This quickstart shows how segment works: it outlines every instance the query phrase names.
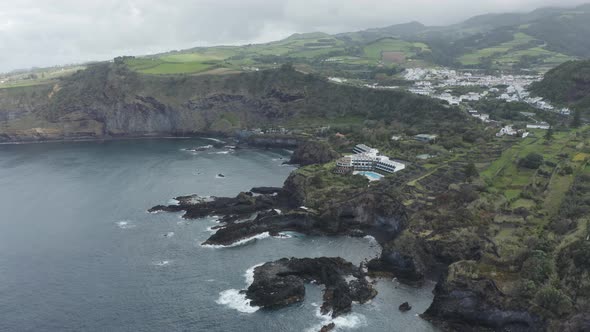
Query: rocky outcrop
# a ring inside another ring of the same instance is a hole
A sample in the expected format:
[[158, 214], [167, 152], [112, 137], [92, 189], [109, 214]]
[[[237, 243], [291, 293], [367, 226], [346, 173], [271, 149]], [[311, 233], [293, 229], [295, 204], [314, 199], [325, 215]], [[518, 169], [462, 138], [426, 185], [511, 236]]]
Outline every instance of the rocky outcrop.
[[405, 302], [401, 304], [398, 309], [403, 312], [406, 312], [411, 310], [412, 308], [412, 306], [407, 302]]
[[473, 278], [464, 272], [475, 262], [460, 262], [450, 265], [447, 277], [439, 281], [434, 291], [435, 295], [434, 301], [422, 317], [436, 322], [447, 329], [458, 331], [478, 331], [486, 328], [498, 331], [544, 331], [544, 325], [540, 318], [531, 313], [520, 303], [515, 299], [502, 293], [493, 280], [485, 278]]
[[390, 274], [403, 281], [409, 283], [421, 283], [425, 278], [426, 268], [420, 257], [409, 250], [388, 249], [384, 249], [380, 257], [375, 259], [370, 260], [367, 267], [371, 273], [378, 273], [376, 274], [386, 273]]
[[295, 164], [303, 166], [315, 164], [324, 164], [332, 161], [340, 157], [340, 154], [335, 151], [327, 142], [323, 141], [310, 140], [299, 145], [292, 155], [289, 164]]
[[551, 327], [550, 331], [569, 332], [590, 332], [590, 315], [586, 314], [590, 311], [586, 310], [585, 313], [578, 314], [556, 325]]
[[[269, 210], [271, 211], [258, 213], [254, 220], [243, 221], [238, 223], [228, 223], [222, 226], [202, 244], [207, 245], [223, 245], [227, 246], [241, 240], [251, 238], [259, 234], [268, 233], [275, 236], [284, 231], [292, 231], [304, 234], [325, 235], [317, 229], [317, 221], [313, 216], [308, 213], [302, 212], [291, 212], [284, 214], [279, 214], [274, 210]], [[228, 219], [222, 219], [223, 222]]]
[[213, 215], [218, 215], [238, 218], [243, 218], [249, 216], [257, 211], [266, 210], [277, 204], [275, 198], [269, 195], [254, 196], [251, 192], [243, 192], [233, 198], [221, 197], [214, 197], [204, 200], [200, 200], [197, 195], [180, 197], [175, 198], [179, 201], [179, 205], [167, 205], [169, 206], [160, 205], [152, 207], [147, 211], [152, 213], [162, 211], [173, 212], [186, 211], [182, 218], [189, 219], [195, 219]]
[[378, 242], [385, 243], [396, 237], [407, 226], [407, 217], [405, 208], [401, 202], [400, 198], [385, 192], [367, 190], [359, 193], [354, 193], [345, 195], [338, 201], [329, 200], [329, 204], [322, 205], [322, 211], [320, 218], [322, 221], [322, 228], [330, 232], [341, 232], [346, 229], [357, 229], [362, 230], [366, 233], [375, 237]]
[[276, 194], [282, 193], [283, 189], [284, 188], [278, 187], [254, 187], [249, 191], [255, 194], [271, 195]]
[[[274, 262], [270, 262], [258, 267], [254, 271], [254, 281], [246, 291], [246, 297], [251, 300], [250, 305], [268, 308], [276, 308], [303, 301], [305, 294], [305, 283], [318, 283], [325, 287], [321, 309], [322, 314], [331, 313], [332, 318], [351, 311], [353, 301], [364, 303], [375, 297], [377, 293], [367, 281], [359, 268], [341, 258], [320, 257], [322, 258], [285, 258]], [[348, 277], [353, 280], [347, 281]]]

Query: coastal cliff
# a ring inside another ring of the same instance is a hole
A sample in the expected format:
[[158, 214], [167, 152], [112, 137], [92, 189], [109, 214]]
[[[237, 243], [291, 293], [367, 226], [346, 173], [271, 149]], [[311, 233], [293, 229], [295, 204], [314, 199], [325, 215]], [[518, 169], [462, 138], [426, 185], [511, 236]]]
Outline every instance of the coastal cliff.
[[250, 73], [192, 76], [184, 75], [164, 76], [146, 75], [131, 71], [121, 62], [100, 63], [61, 79], [57, 84], [0, 89], [0, 142], [64, 139], [194, 135], [203, 133], [214, 134], [231, 134], [242, 129], [287, 125], [291, 120], [308, 118], [321, 119], [327, 123], [333, 118], [352, 115], [361, 117], [382, 118], [386, 117], [405, 124], [428, 127], [434, 123], [416, 121], [426, 113], [434, 115], [428, 118], [448, 118], [448, 122], [464, 120], [464, 115], [457, 113], [451, 113], [438, 101], [400, 91], [383, 91], [333, 84], [322, 78], [298, 72], [288, 65], [279, 69]]

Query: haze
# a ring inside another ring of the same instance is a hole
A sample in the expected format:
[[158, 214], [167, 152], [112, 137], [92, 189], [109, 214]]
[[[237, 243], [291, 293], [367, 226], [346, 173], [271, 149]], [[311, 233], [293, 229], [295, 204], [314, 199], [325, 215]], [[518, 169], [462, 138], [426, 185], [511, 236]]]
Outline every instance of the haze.
[[320, 31], [334, 33], [384, 26], [416, 20], [429, 25], [444, 25], [458, 22], [471, 16], [493, 12], [527, 11], [546, 6], [573, 6], [587, 1], [563, 0], [559, 1], [551, 0], [452, 0], [448, 1], [430, 0], [398, 1], [368, 0], [200, 0], [196, 1], [184, 0], [168, 1], [146, 0], [22, 0], [0, 2], [0, 72], [23, 68], [38, 67], [107, 59], [120, 55], [141, 55], [199, 46], [257, 43], [280, 39], [296, 32]]

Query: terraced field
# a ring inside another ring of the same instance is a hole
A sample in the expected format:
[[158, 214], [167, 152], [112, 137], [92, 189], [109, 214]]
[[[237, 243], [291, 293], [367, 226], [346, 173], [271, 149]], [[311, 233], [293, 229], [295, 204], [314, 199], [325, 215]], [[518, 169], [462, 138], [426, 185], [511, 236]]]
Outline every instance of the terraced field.
[[481, 49], [462, 55], [458, 60], [462, 65], [473, 66], [481, 64], [484, 59], [489, 58], [495, 63], [507, 67], [517, 63], [525, 57], [537, 57], [542, 58], [543, 65], [554, 66], [569, 60], [573, 60], [575, 58], [553, 51], [547, 50], [544, 45], [538, 45], [533, 37], [521, 32], [516, 32], [514, 36], [513, 40], [491, 47]]
[[[573, 180], [573, 175], [565, 176], [557, 174], [563, 174], [562, 170], [570, 167], [574, 170], [583, 168], [587, 159], [582, 149], [589, 143], [578, 135], [578, 131], [554, 133], [554, 141], [548, 143], [543, 137], [545, 131], [539, 130], [534, 132], [534, 137], [527, 137], [503, 152], [501, 156], [481, 173], [482, 178], [507, 199], [513, 209], [531, 204], [527, 192], [531, 190], [536, 190], [546, 194], [543, 207], [550, 214], [555, 213], [564, 194]], [[536, 153], [542, 155], [544, 159], [544, 163], [538, 170], [530, 169], [518, 166], [518, 161], [531, 153]]]
[[262, 44], [255, 44], [240, 46], [224, 46], [205, 48], [196, 48], [180, 52], [173, 52], [153, 56], [127, 59], [126, 64], [133, 70], [147, 74], [192, 74], [217, 71], [224, 68], [232, 71], [248, 69], [273, 67], [287, 60], [297, 64], [319, 63], [323, 61], [354, 66], [376, 66], [382, 61], [386, 63], [405, 63], [408, 58], [414, 57], [417, 53], [430, 50], [425, 43], [409, 42], [392, 38], [384, 38], [366, 45], [358, 47], [357, 53], [351, 53], [345, 41], [323, 33], [308, 33], [306, 34], [295, 34], [290, 37], [279, 41]]
[[430, 50], [426, 44], [422, 43], [415, 42], [415, 43], [404, 41], [399, 39], [387, 38], [383, 38], [368, 45], [364, 47], [364, 53], [367, 58], [371, 60], [384, 60], [384, 56], [388, 53], [399, 53], [407, 57], [415, 56], [418, 52]]

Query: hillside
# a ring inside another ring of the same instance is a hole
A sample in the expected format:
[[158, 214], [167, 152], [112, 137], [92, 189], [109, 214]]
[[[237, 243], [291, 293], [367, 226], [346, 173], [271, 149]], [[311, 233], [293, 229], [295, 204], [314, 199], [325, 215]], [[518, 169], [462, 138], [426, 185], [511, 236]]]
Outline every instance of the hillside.
[[[276, 68], [283, 64], [294, 64], [299, 70], [324, 76], [336, 76], [350, 79], [377, 80], [396, 80], [395, 74], [409, 67], [428, 67], [438, 65], [460, 68], [492, 70], [534, 70], [543, 72], [567, 61], [590, 56], [590, 39], [586, 38], [590, 30], [590, 5], [585, 5], [572, 8], [543, 8], [527, 13], [490, 14], [477, 16], [460, 23], [447, 26], [426, 26], [418, 22], [413, 22], [332, 35], [320, 32], [296, 34], [282, 40], [261, 44], [252, 44], [237, 46], [200, 47], [141, 57], [125, 57], [124, 62], [131, 71], [152, 75], [174, 75], [231, 74]], [[0, 88], [42, 84], [82, 68], [71, 66], [0, 75]]]
[[555, 103], [571, 106], [587, 112], [590, 108], [590, 59], [583, 61], [575, 61], [567, 62], [547, 72], [543, 80], [532, 85], [532, 91], [536, 94], [550, 100]]
[[438, 132], [464, 128], [468, 121], [464, 115], [445, 106], [439, 101], [399, 91], [380, 91], [330, 83], [322, 78], [297, 72], [290, 66], [283, 66], [279, 69], [229, 75], [173, 76], [145, 75], [129, 70], [124, 59], [116, 59], [115, 64], [97, 64], [64, 79], [55, 84], [6, 89], [0, 89], [0, 139], [4, 141], [73, 138], [92, 138], [167, 135], [187, 135], [199, 133], [232, 133], [238, 129], [281, 126], [298, 128], [339, 124], [350, 125], [362, 124], [364, 120], [395, 122], [400, 128]]

